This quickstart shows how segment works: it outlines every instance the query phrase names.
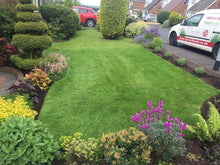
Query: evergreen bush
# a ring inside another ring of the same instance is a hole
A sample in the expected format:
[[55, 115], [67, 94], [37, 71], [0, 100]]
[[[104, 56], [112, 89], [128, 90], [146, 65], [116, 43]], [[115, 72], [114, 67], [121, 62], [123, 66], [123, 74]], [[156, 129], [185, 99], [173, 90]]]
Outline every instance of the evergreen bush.
[[165, 28], [169, 28], [170, 24], [169, 26], [169, 20], [165, 20], [163, 23], [162, 27]]
[[48, 48], [52, 45], [52, 41], [50, 37], [45, 33], [47, 33], [47, 29], [46, 24], [44, 24], [41, 20], [42, 18], [40, 13], [35, 12], [33, 11], [38, 8], [31, 4], [33, 0], [19, 0], [20, 4], [17, 5], [17, 9], [22, 11], [17, 12], [17, 18], [19, 22], [17, 23], [15, 27], [15, 31], [17, 32], [13, 37], [12, 41], [12, 45], [19, 49], [20, 50], [25, 54], [25, 58], [30, 58], [30, 59], [34, 58], [38, 59], [37, 58], [41, 57], [42, 53], [43, 50]]
[[174, 24], [174, 20], [175, 18], [180, 16], [179, 13], [176, 12], [172, 12], [169, 16], [169, 22], [170, 26], [173, 26]]
[[157, 15], [157, 22], [158, 22], [162, 24], [163, 24], [164, 21], [168, 19], [169, 19], [170, 12], [168, 11], [160, 11]]
[[122, 35], [123, 35], [125, 26], [127, 10], [128, 8], [128, 0], [102, 0], [101, 3], [100, 11], [101, 19], [101, 23], [100, 30], [104, 38], [113, 39], [117, 38]]

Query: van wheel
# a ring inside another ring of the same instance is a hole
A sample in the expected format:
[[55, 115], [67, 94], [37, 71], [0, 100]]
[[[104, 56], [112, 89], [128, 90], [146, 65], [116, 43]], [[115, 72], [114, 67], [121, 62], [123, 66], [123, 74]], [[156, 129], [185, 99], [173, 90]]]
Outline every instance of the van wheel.
[[177, 36], [176, 32], [172, 32], [169, 37], [169, 44], [173, 46], [176, 46], [177, 44]]
[[217, 57], [220, 46], [220, 43], [217, 43], [214, 47], [212, 53], [213, 58], [216, 59]]
[[86, 25], [89, 27], [94, 27], [95, 26], [95, 22], [91, 19], [89, 19], [88, 21], [87, 19]]

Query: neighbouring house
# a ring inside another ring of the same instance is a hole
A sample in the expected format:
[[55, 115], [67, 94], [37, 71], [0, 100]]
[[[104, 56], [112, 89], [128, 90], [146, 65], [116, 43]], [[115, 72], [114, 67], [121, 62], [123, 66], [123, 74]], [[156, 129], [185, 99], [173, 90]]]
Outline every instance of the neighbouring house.
[[190, 8], [198, 2], [201, 0], [185, 0], [185, 4], [187, 4], [187, 9], [189, 9]]
[[6, 5], [13, 4], [15, 5], [19, 2], [16, 0], [0, 0], [0, 2], [2, 5]]
[[182, 16], [186, 16], [187, 8], [187, 3], [185, 3], [185, 0], [173, 0], [171, 1], [165, 6], [161, 9], [160, 10], [160, 11], [164, 11], [177, 12]]
[[164, 7], [169, 3], [170, 3], [171, 0], [163, 0], [162, 3], [162, 9]]
[[200, 11], [205, 10], [210, 8], [210, 9], [212, 8], [213, 9], [219, 6], [219, 0], [201, 0], [199, 1], [192, 6], [192, 7], [187, 10], [187, 15], [188, 17], [191, 16], [196, 13]]
[[143, 10], [145, 6], [145, 1], [147, 0], [129, 0], [128, 14], [132, 14], [130, 13], [139, 11], [143, 12], [141, 11]]
[[161, 9], [163, 0], [152, 0], [144, 9], [143, 11], [143, 15], [152, 14], [157, 14], [159, 11]]
[[208, 9], [220, 9], [220, 0], [216, 0]]

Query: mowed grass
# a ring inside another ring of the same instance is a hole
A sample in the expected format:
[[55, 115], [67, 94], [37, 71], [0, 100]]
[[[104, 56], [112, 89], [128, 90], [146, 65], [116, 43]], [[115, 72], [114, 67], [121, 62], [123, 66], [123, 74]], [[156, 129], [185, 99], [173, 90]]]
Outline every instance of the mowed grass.
[[71, 40], [61, 43], [56, 43], [46, 52], [59, 52], [68, 58], [68, 70], [65, 77], [52, 85], [47, 94], [38, 119], [45, 124], [57, 139], [61, 136], [66, 135], [71, 135], [76, 132], [82, 132], [87, 137], [92, 137], [99, 138], [104, 133], [114, 132], [134, 125], [131, 120], [131, 116], [144, 109], [147, 109], [147, 101], [151, 99], [156, 107], [159, 100], [164, 100], [164, 110], [172, 110], [172, 117], [178, 117], [189, 124], [195, 124], [195, 118], [191, 115], [194, 113], [200, 113], [200, 107], [206, 99], [220, 92], [199, 79], [176, 67], [148, 51], [140, 45], [133, 43], [131, 39], [111, 40], [104, 40], [101, 34], [94, 29], [86, 29], [78, 32]]

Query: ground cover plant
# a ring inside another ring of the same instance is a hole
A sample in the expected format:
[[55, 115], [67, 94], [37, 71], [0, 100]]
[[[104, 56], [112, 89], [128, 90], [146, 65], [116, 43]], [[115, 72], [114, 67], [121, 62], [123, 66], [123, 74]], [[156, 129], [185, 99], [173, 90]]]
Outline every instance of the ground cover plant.
[[[57, 139], [64, 135], [66, 136], [70, 135], [74, 132], [82, 132], [85, 136], [85, 138], [90, 137], [99, 138], [103, 133], [116, 132], [122, 129], [128, 128], [133, 125], [130, 120], [130, 116], [145, 107], [147, 100], [151, 100], [155, 103], [162, 99], [166, 103], [164, 109], [172, 109], [172, 115], [191, 125], [195, 125], [196, 122], [193, 114], [198, 113], [203, 101], [218, 93], [219, 91], [203, 82], [203, 81], [172, 65], [145, 49], [140, 44], [134, 44], [131, 39], [111, 40], [107, 40], [103, 39], [102, 35], [94, 29], [84, 29], [76, 34], [75, 38], [63, 43], [56, 43], [45, 53], [55, 52], [59, 52], [69, 59], [68, 64], [68, 69], [65, 77], [53, 84], [48, 92], [38, 119], [48, 126], [50, 131]], [[186, 137], [190, 135], [185, 134]]]

